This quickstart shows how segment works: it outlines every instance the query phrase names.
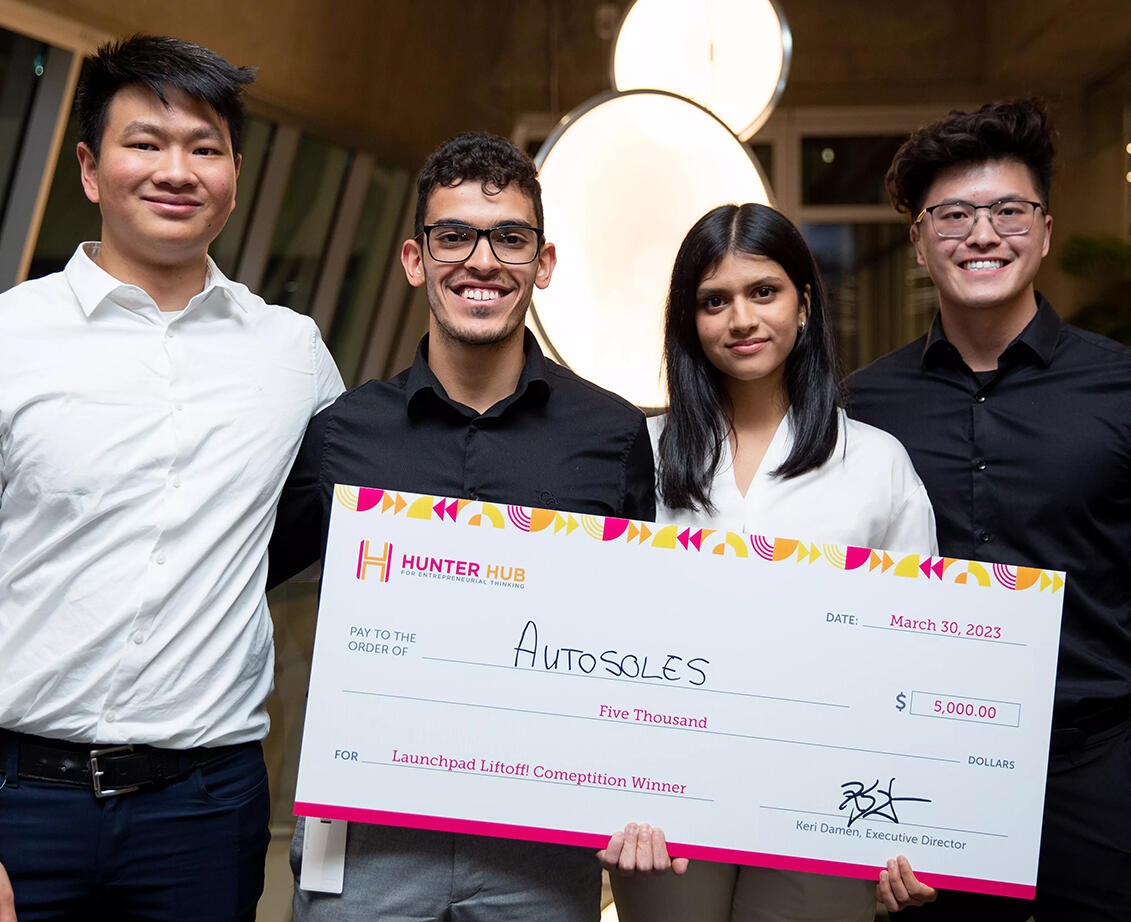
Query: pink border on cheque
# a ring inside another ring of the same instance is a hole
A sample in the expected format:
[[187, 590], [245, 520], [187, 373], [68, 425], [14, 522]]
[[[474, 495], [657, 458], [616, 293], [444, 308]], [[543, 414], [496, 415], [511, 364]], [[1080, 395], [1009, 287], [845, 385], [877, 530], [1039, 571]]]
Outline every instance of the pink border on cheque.
[[[295, 815], [525, 840], [588, 847], [600, 850], [608, 843], [608, 837], [596, 834], [413, 814], [297, 802], [294, 811]], [[878, 878], [879, 867], [702, 846], [682, 845], [671, 841], [668, 848], [674, 857], [719, 861], [874, 880]], [[1032, 900], [1035, 896], [1035, 886], [930, 873], [917, 874], [918, 879], [938, 889], [952, 889]]]

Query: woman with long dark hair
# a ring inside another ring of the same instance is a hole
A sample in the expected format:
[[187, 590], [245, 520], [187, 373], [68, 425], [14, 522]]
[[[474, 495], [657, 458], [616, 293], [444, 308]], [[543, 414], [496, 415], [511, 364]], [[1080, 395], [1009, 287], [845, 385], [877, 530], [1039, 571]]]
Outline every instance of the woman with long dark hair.
[[[924, 488], [901, 445], [890, 435], [848, 418], [840, 406], [834, 342], [818, 270], [804, 238], [788, 220], [768, 206], [722, 205], [703, 216], [686, 235], [674, 263], [665, 322], [665, 357], [669, 396], [669, 413], [649, 421], [657, 463], [657, 522], [696, 524], [773, 536], [810, 537], [842, 544], [933, 554], [937, 551], [933, 513]], [[754, 922], [802, 919], [871, 922], [877, 895], [904, 905], [933, 899], [934, 891], [915, 881], [905, 858], [882, 873], [878, 890], [864, 880], [695, 861], [683, 876], [613, 878], [621, 922]]]

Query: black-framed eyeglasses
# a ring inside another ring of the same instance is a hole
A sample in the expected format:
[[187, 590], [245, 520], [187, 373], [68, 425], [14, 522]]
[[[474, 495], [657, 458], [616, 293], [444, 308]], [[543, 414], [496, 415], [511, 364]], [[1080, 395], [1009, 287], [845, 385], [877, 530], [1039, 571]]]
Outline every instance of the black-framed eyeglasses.
[[525, 225], [506, 224], [488, 228], [479, 228], [457, 223], [425, 225], [423, 232], [430, 257], [439, 262], [462, 262], [471, 256], [478, 244], [481, 237], [486, 236], [492, 253], [502, 263], [513, 265], [529, 264], [538, 257], [544, 229]]
[[1008, 198], [980, 205], [962, 201], [946, 202], [924, 208], [917, 218], [915, 223], [921, 222], [925, 215], [929, 215], [932, 227], [936, 235], [942, 238], [962, 238], [968, 236], [975, 225], [977, 210], [988, 209], [990, 223], [996, 233], [1002, 236], [1015, 236], [1027, 234], [1035, 223], [1036, 209], [1045, 207], [1039, 202]]

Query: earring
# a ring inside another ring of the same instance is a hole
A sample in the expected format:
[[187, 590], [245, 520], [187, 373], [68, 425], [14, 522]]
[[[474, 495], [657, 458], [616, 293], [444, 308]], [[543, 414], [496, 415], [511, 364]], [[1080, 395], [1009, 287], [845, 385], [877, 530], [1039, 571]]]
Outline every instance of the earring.
[[799, 322], [798, 333], [799, 335], [804, 333], [807, 324], [803, 321]]

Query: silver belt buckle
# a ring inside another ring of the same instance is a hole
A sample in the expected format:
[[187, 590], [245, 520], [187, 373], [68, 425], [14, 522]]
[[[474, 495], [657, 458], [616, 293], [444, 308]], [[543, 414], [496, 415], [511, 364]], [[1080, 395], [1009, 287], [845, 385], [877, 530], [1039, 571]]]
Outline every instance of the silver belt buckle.
[[100, 799], [133, 792], [139, 790], [139, 785], [118, 788], [102, 788], [101, 778], [104, 773], [98, 762], [99, 758], [111, 754], [133, 752], [135, 748], [131, 745], [123, 745], [90, 751], [89, 763], [91, 768], [93, 787], [95, 797]]

